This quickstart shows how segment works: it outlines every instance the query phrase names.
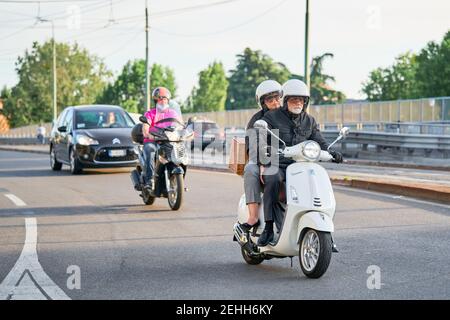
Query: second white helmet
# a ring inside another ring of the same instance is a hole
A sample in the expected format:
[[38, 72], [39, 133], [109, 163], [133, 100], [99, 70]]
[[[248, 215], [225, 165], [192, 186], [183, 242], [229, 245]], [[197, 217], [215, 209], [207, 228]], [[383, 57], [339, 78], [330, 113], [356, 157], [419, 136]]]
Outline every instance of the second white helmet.
[[305, 104], [304, 109], [308, 106], [310, 95], [309, 89], [306, 84], [302, 81], [298, 79], [290, 79], [284, 83], [282, 88], [283, 92], [283, 97], [282, 99], [284, 104], [287, 97], [292, 96], [300, 96], [305, 97], [307, 98]]
[[281, 84], [274, 80], [265, 80], [259, 84], [256, 90], [255, 96], [257, 104], [262, 108], [263, 104], [263, 100], [264, 96], [268, 94], [277, 92], [281, 97], [282, 95], [282, 88]]

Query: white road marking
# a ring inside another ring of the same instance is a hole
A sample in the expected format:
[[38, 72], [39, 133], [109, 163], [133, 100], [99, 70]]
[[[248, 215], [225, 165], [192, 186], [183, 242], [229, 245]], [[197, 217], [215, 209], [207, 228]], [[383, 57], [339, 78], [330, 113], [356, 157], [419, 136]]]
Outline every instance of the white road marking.
[[11, 200], [16, 206], [26, 206], [26, 203], [22, 200], [13, 194], [5, 194], [5, 196]]
[[23, 299], [33, 299], [71, 300], [50, 278], [44, 271], [38, 260], [36, 247], [37, 243], [37, 231], [36, 218], [25, 218], [26, 232], [26, 237], [24, 246], [20, 256], [13, 268], [0, 285], [0, 300]]

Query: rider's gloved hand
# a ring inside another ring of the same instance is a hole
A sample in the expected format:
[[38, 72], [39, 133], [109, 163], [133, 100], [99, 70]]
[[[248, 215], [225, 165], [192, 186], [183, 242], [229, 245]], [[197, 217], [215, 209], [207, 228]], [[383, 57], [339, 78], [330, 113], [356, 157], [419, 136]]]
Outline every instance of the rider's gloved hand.
[[331, 150], [328, 152], [332, 155], [333, 159], [333, 162], [338, 163], [342, 163], [343, 161], [343, 157], [341, 153], [337, 151], [333, 150]]

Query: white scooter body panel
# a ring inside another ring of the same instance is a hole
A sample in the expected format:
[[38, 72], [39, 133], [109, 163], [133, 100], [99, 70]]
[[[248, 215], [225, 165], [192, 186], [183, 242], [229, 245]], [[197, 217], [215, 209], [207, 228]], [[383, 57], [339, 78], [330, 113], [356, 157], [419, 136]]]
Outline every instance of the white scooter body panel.
[[[301, 231], [306, 227], [315, 229], [320, 231], [333, 232], [334, 228], [333, 219], [335, 211], [336, 203], [330, 179], [325, 169], [317, 163], [307, 162], [299, 162], [289, 165], [286, 172], [286, 200], [287, 202], [285, 218], [281, 235], [275, 247], [269, 245], [260, 248], [259, 251], [278, 256], [297, 256], [299, 248], [298, 242]], [[238, 221], [242, 223], [248, 220], [248, 210], [245, 199], [245, 195], [243, 195], [240, 200], [238, 211]], [[260, 206], [259, 215], [261, 224], [258, 229], [258, 233], [261, 233], [264, 228], [264, 214], [263, 205]]]

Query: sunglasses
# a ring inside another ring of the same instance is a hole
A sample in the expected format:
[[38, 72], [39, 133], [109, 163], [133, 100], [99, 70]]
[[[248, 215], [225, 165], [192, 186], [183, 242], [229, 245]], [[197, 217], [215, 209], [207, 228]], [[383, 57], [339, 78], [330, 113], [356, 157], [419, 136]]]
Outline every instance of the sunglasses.
[[265, 97], [264, 100], [266, 103], [271, 103], [275, 101], [275, 100], [279, 100], [280, 98], [280, 96], [278, 95], [273, 95], [271, 96]]
[[160, 97], [156, 100], [160, 101], [165, 99], [168, 100], [168, 98], [163, 96]]

